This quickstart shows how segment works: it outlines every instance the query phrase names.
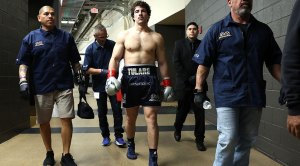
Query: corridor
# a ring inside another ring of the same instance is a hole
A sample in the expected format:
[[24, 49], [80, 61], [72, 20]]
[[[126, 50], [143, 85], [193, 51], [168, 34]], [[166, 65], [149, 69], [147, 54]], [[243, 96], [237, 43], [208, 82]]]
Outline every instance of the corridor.
[[[148, 162], [148, 150], [146, 132], [146, 126], [142, 110], [137, 120], [136, 145], [136, 151], [138, 154], [138, 160], [129, 160], [126, 156], [126, 148], [119, 148], [114, 144], [112, 111], [110, 109], [108, 117], [110, 126], [112, 142], [110, 146], [105, 147], [101, 145], [102, 139], [98, 123], [98, 116], [91, 120], [81, 119], [77, 116], [73, 121], [74, 131], [71, 149], [71, 153], [79, 166], [147, 166]], [[160, 130], [158, 156], [159, 154], [158, 164], [161, 166], [211, 166], [213, 162], [218, 133], [215, 126], [209, 123], [206, 123], [205, 143], [207, 147], [207, 151], [201, 152], [196, 149], [193, 132], [194, 120], [194, 116], [189, 114], [185, 123], [184, 130], [182, 136], [181, 142], [176, 142], [173, 137], [173, 125], [175, 117], [176, 103], [163, 103], [163, 106], [158, 116], [158, 122]], [[2, 143], [0, 147], [0, 166], [41, 166], [46, 153], [43, 145], [42, 140], [39, 134], [39, 129], [35, 122], [35, 118], [33, 116], [31, 122], [33, 126], [20, 134], [7, 141]], [[60, 123], [59, 118], [52, 118], [51, 122], [52, 130], [53, 149], [55, 154], [56, 166], [60, 165], [60, 161], [62, 149], [60, 133]], [[251, 153], [250, 162], [250, 166], [281, 166], [279, 164], [258, 151], [253, 149]], [[97, 106], [90, 87], [89, 89], [88, 100], [96, 115]], [[74, 87], [74, 92], [76, 107], [77, 110], [78, 96], [78, 91]], [[123, 138], [126, 138], [125, 133]]]

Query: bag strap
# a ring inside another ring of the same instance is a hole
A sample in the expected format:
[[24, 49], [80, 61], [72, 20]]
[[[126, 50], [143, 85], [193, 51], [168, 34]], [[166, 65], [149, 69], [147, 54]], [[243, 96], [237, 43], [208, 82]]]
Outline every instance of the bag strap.
[[82, 100], [83, 98], [85, 102], [88, 103], [86, 97], [85, 93], [84, 95], [79, 95], [80, 97], [79, 98], [79, 102], [83, 101]]
[[80, 98], [80, 102], [83, 101], [81, 99], [84, 99], [85, 102], [88, 103], [85, 95], [84, 96]]

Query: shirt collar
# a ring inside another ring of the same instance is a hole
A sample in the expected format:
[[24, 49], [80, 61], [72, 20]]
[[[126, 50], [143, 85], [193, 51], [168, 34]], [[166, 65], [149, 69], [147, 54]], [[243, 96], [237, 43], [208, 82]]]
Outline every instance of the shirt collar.
[[199, 41], [197, 37], [193, 42], [187, 37], [185, 38], [186, 42], [191, 43], [196, 43], [200, 41], [200, 39]]
[[[229, 13], [224, 19], [225, 26], [227, 27], [231, 25], [237, 25], [237, 23], [233, 21], [232, 16], [231, 18], [231, 13]], [[253, 15], [251, 13], [250, 16], [249, 23], [251, 24], [257, 22], [257, 21]]]
[[106, 43], [105, 42], [104, 46], [101, 46], [95, 39], [94, 43], [96, 46], [98, 51], [100, 48], [104, 48], [104, 47]]
[[43, 27], [40, 27], [40, 32], [41, 32], [43, 36], [47, 36], [51, 34], [56, 34], [58, 30], [56, 27], [52, 28], [54, 29], [50, 31], [46, 31], [41, 28]]

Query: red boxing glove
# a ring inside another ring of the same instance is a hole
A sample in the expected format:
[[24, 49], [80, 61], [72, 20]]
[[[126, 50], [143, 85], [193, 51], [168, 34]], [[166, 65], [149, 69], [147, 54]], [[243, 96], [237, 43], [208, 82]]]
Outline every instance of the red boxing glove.
[[108, 70], [107, 78], [112, 77], [116, 77], [116, 72], [113, 68], [112, 70]]
[[171, 81], [169, 77], [165, 78], [164, 78], [162, 82], [162, 86], [164, 87], [171, 86]]

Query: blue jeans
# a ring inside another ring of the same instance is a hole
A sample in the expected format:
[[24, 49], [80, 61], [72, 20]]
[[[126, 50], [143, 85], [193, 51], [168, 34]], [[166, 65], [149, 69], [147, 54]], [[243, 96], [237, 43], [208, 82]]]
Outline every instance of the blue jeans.
[[261, 117], [262, 112], [262, 108], [248, 107], [240, 107], [236, 108], [220, 107], [221, 108], [216, 108], [217, 112], [217, 127], [219, 134], [218, 140], [215, 157], [214, 166], [249, 166], [249, 161], [250, 151], [252, 146], [255, 142], [258, 134], [258, 129]]
[[107, 118], [108, 107], [107, 106], [107, 99], [108, 97], [110, 101], [113, 114], [114, 123], [114, 127], [115, 137], [122, 137], [123, 135], [124, 130], [122, 126], [123, 120], [121, 105], [118, 103], [115, 95], [113, 96], [108, 96], [106, 92], [100, 92], [100, 97], [101, 98], [97, 99], [98, 110], [99, 126], [100, 124], [101, 133], [103, 137], [109, 137], [110, 135], [109, 126]]

